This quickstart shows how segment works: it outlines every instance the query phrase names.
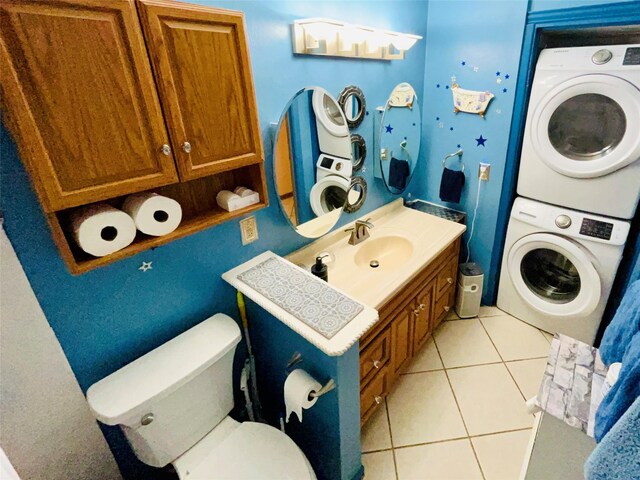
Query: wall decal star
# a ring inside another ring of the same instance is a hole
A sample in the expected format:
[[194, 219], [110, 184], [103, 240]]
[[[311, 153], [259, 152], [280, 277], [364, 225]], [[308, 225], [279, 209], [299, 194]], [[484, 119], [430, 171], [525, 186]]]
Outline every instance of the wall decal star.
[[361, 169], [362, 174], [363, 173], [366, 173], [366, 166], [363, 166]]
[[440, 84], [436, 84], [436, 88], [440, 88]]
[[504, 77], [505, 79], [509, 79], [510, 77], [509, 73], [508, 75], [507, 73]]
[[461, 148], [461, 144], [457, 144], [457, 148]]
[[143, 261], [141, 266], [138, 269], [143, 272], [146, 272], [154, 267], [152, 267], [152, 262], [145, 262]]
[[446, 84], [445, 89], [449, 89], [449, 85], [447, 85]]
[[440, 128], [444, 128], [444, 124], [443, 122], [439, 122], [438, 127]]
[[488, 140], [481, 135], [480, 134], [479, 138], [476, 138], [477, 146], [485, 146], [485, 142]]
[[464, 62], [463, 60], [461, 63], [462, 66], [465, 66], [466, 64], [465, 60]]
[[473, 70], [474, 72], [478, 72], [479, 71], [479, 67], [475, 66], [474, 65]]
[[393, 128], [390, 124], [386, 126], [385, 125], [386, 132], [384, 133], [392, 133]]
[[507, 93], [507, 88], [503, 88], [502, 92], [503, 90], [503, 93]]
[[496, 76], [500, 76], [501, 72], [499, 71], [497, 71], [496, 74]]
[[502, 82], [502, 80], [499, 76], [496, 80], [496, 83], [501, 84]]
[[436, 121], [439, 121], [440, 119], [440, 117], [436, 117]]
[[450, 131], [453, 131], [455, 129], [452, 127], [450, 127]]

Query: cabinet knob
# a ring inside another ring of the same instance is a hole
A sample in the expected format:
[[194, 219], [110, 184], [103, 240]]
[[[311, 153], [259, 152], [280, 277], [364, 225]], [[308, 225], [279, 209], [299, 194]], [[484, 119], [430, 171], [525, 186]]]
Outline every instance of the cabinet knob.
[[373, 362], [373, 366], [377, 369], [379, 369], [381, 366], [382, 365], [380, 361], [378, 360], [374, 360]]
[[419, 309], [415, 309], [413, 313], [414, 313], [415, 316], [419, 316], [420, 312], [420, 310]]
[[153, 422], [154, 420], [154, 414], [152, 413], [148, 413], [141, 418], [141, 425], [146, 426]]
[[450, 311], [450, 307], [449, 306], [445, 306], [443, 307], [445, 312], [449, 312]]
[[191, 151], [191, 145], [189, 142], [185, 142], [182, 144], [182, 148], [185, 153], [189, 154]]
[[377, 404], [381, 404], [383, 399], [381, 396], [375, 396], [374, 399], [376, 403]]
[[426, 309], [426, 305], [421, 303], [420, 305], [419, 303], [419, 308], [420, 310], [424, 310]]
[[161, 148], [161, 151], [165, 156], [169, 156], [171, 152], [171, 149], [169, 145], [167, 144], [163, 144]]
[[448, 277], [447, 280], [448, 283], [451, 284], [453, 283], [453, 279], [450, 277]]

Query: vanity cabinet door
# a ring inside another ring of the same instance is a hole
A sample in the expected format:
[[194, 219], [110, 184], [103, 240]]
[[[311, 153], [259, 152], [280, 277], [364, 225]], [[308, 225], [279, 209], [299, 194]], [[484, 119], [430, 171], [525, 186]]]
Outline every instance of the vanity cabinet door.
[[412, 319], [416, 313], [414, 303], [410, 302], [391, 322], [392, 354], [392, 372], [394, 376], [399, 374], [402, 369], [407, 365], [411, 358], [412, 352]]
[[433, 281], [420, 291], [416, 297], [415, 323], [414, 326], [413, 351], [416, 354], [428, 338], [433, 329], [433, 301], [436, 285]]
[[139, 10], [144, 32], [171, 138], [181, 179], [188, 180], [261, 162], [263, 155], [257, 110], [243, 17], [242, 13], [168, 1], [139, 0]]
[[54, 2], [38, 0], [3, 0], [0, 5], [0, 101], [2, 110], [45, 211], [50, 212], [164, 185], [178, 180], [153, 77], [134, 1], [105, 1], [67, 0]]

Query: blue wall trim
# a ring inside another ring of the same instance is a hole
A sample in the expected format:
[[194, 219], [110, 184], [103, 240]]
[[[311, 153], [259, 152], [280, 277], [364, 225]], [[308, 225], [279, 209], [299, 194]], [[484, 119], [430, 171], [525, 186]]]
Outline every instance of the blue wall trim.
[[528, 100], [538, 54], [541, 35], [545, 31], [565, 29], [625, 25], [640, 23], [640, 1], [600, 5], [594, 5], [528, 13], [525, 29], [510, 133], [502, 192], [499, 205], [498, 220], [496, 224], [495, 240], [488, 277], [497, 280], [488, 284], [488, 290], [483, 297], [486, 303], [495, 304], [497, 294], [500, 268], [511, 206], [516, 194], [517, 178], [521, 148], [528, 105]]

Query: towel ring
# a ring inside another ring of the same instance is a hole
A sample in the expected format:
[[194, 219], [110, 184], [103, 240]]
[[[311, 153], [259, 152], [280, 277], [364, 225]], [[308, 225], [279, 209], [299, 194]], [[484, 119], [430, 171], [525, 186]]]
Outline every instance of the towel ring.
[[[446, 167], [446, 161], [450, 158], [456, 156], [457, 156], [461, 159], [463, 153], [463, 149], [459, 149], [459, 150], [453, 153], [446, 155], [442, 162], [443, 168], [444, 170]], [[464, 172], [464, 163], [461, 163], [461, 172]]]

